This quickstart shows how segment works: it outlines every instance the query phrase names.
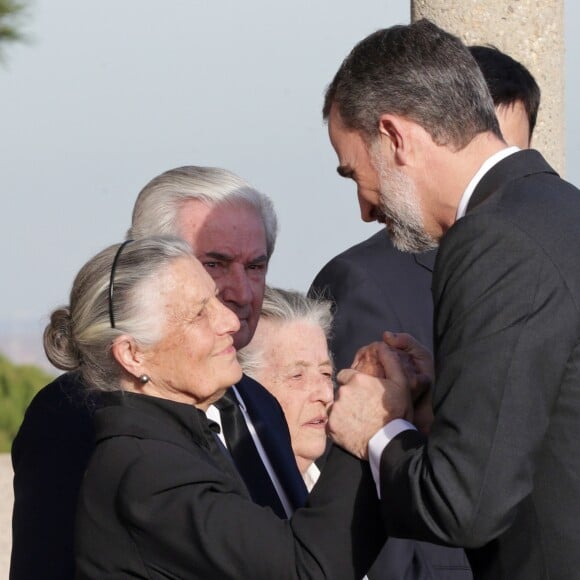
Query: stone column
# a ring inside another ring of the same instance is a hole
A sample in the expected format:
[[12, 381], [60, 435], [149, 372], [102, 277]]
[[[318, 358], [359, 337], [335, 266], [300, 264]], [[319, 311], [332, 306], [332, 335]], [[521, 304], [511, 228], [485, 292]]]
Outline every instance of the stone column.
[[565, 168], [565, 142], [564, 121], [565, 117], [564, 68], [564, 0], [411, 0], [411, 21], [425, 17], [452, 33], [457, 35], [467, 44], [492, 44], [526, 66], [535, 78], [541, 88], [541, 103], [532, 146], [541, 151], [551, 165], [563, 176]]

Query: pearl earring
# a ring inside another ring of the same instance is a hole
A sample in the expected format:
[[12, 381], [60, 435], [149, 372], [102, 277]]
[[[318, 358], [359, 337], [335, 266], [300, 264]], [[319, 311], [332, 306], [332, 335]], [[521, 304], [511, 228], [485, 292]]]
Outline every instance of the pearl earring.
[[138, 377], [141, 384], [143, 384], [143, 385], [149, 382], [150, 381], [150, 377], [146, 374], [143, 374]]

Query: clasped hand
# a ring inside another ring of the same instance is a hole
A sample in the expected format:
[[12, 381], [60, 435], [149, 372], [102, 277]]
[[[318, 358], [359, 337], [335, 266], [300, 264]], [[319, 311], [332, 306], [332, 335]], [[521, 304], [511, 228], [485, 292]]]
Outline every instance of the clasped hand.
[[388, 422], [401, 417], [413, 423], [424, 433], [428, 433], [432, 422], [431, 387], [434, 375], [432, 354], [409, 334], [384, 332], [383, 342], [375, 342], [358, 350], [350, 369], [339, 371], [337, 378], [340, 387], [330, 411], [328, 431], [333, 441], [359, 458], [366, 459], [368, 455], [368, 440]]

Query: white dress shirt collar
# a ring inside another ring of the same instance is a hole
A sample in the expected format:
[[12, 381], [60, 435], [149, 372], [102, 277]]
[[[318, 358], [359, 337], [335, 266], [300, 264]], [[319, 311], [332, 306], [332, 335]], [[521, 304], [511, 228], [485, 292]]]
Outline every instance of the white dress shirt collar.
[[465, 216], [468, 204], [476, 187], [486, 173], [495, 165], [505, 158], [520, 150], [517, 146], [512, 146], [501, 150], [494, 154], [485, 161], [476, 173], [469, 183], [460, 200], [456, 216], [456, 221]]
[[311, 492], [320, 475], [320, 471], [316, 464], [313, 462], [305, 472], [302, 476], [306, 486], [309, 493]]

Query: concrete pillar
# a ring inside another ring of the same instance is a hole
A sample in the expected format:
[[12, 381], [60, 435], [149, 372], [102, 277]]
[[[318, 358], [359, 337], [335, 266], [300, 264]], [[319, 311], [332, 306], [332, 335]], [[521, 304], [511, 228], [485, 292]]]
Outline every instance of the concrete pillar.
[[564, 121], [565, 117], [564, 68], [565, 47], [564, 42], [564, 0], [411, 0], [411, 20], [427, 18], [461, 38], [467, 44], [491, 44], [524, 64], [534, 76], [541, 89], [541, 103], [532, 146], [541, 151], [551, 165], [563, 176], [565, 168], [565, 136]]

